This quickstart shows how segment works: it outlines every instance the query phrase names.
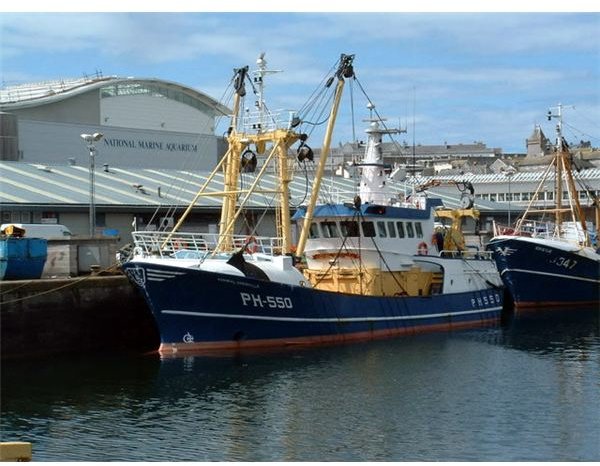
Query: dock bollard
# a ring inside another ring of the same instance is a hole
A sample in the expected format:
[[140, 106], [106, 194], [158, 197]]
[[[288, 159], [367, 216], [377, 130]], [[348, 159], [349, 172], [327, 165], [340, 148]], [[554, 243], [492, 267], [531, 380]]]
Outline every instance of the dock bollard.
[[32, 457], [32, 446], [30, 442], [0, 442], [0, 461], [4, 462], [25, 461], [31, 461]]

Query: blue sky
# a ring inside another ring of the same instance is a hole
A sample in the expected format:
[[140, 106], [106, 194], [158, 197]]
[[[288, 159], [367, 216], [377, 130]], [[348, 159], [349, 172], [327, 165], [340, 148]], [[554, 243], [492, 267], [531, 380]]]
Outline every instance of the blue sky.
[[[549, 136], [553, 134], [553, 126], [544, 119], [549, 106], [562, 102], [576, 107], [565, 110], [566, 134], [569, 141], [590, 140], [595, 147], [600, 145], [600, 13], [418, 13], [398, 12], [376, 13], [208, 13], [135, 12], [115, 13], [6, 13], [0, 16], [1, 77], [4, 85], [80, 76], [101, 70], [104, 75], [154, 77], [179, 82], [220, 98], [231, 78], [233, 68], [249, 64], [252, 68], [259, 53], [264, 51], [270, 68], [284, 70], [269, 80], [270, 108], [297, 108], [303, 104], [342, 52], [355, 54], [355, 73], [380, 112], [393, 126], [400, 119], [409, 131], [398, 139], [424, 144], [485, 142], [489, 147], [500, 147], [506, 152], [525, 152], [525, 140], [538, 122]], [[334, 143], [353, 139], [348, 92], [334, 137]], [[362, 119], [368, 117], [364, 99], [360, 101], [355, 87], [355, 117], [357, 138], [364, 138]], [[311, 145], [321, 146], [320, 139]]]

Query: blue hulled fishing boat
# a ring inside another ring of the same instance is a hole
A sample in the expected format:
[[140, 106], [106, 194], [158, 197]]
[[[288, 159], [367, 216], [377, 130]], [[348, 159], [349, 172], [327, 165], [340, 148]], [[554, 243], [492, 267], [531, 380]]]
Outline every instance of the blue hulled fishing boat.
[[[545, 308], [549, 306], [570, 307], [600, 305], [600, 255], [598, 251], [597, 236], [580, 203], [576, 180], [573, 170], [572, 156], [562, 134], [562, 106], [558, 105], [557, 115], [549, 111], [548, 119], [558, 117], [557, 138], [554, 156], [525, 212], [518, 220], [514, 228], [501, 228], [487, 245], [487, 249], [492, 252], [503, 281], [512, 296], [516, 308]], [[534, 200], [553, 180], [555, 188], [554, 195], [557, 204], [551, 208], [541, 210], [533, 207]], [[597, 195], [580, 182], [580, 189], [586, 192], [588, 198], [593, 200], [593, 205], [596, 215], [596, 227], [599, 227], [599, 201]], [[531, 220], [534, 215], [540, 217], [549, 213], [554, 220], [550, 221]]]
[[[503, 303], [503, 288], [493, 262], [485, 251], [466, 252], [456, 240], [461, 218], [479, 214], [472, 206], [451, 213], [434, 200], [419, 195], [400, 199], [387, 189], [385, 169], [379, 147], [382, 136], [397, 131], [380, 127], [384, 120], [371, 117], [364, 159], [355, 166], [361, 173], [360, 192], [338, 194], [339, 199], [322, 202], [319, 197], [334, 124], [346, 80], [356, 80], [352, 56], [343, 54], [321, 91], [332, 93], [321, 101], [331, 101], [324, 142], [308, 202], [291, 217], [288, 187], [295, 164], [313, 162], [313, 152], [306, 143], [307, 135], [298, 131], [305, 119], [299, 114], [282, 119], [267, 111], [263, 99], [263, 78], [269, 73], [262, 55], [255, 72], [257, 117], [254, 121], [242, 112], [248, 67], [235, 70], [233, 114], [228, 134], [229, 149], [197, 195], [221, 196], [223, 200], [218, 234], [179, 232], [190, 207], [170, 232], [134, 231], [134, 255], [122, 265], [130, 280], [141, 290], [156, 320], [161, 335], [160, 353], [337, 342], [388, 337], [416, 332], [450, 330], [498, 323]], [[268, 169], [278, 174], [277, 236], [237, 235], [234, 229], [248, 199], [258, 190], [261, 179]], [[435, 243], [434, 218], [445, 212], [457, 221], [450, 230], [453, 241]], [[224, 172], [223, 191], [205, 190], [218, 172]], [[240, 185], [240, 174], [255, 169], [254, 182]], [[296, 151], [289, 150], [298, 140], [300, 144]]]

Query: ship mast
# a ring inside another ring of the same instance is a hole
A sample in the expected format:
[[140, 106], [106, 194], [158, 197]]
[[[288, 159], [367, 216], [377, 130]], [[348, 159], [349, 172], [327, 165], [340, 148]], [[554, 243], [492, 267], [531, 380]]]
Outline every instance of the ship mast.
[[310, 226], [311, 225], [322, 179], [324, 172], [329, 151], [334, 126], [338, 111], [345, 82], [345, 78], [350, 78], [354, 76], [353, 66], [352, 66], [354, 55], [348, 55], [342, 54], [340, 60], [340, 64], [336, 73], [338, 80], [336, 87], [332, 106], [325, 134], [319, 163], [312, 188], [310, 199], [307, 209], [296, 251], [298, 257], [303, 254], [307, 239]]
[[[570, 213], [571, 219], [577, 230], [580, 225], [583, 239], [578, 236], [577, 242], [588, 247], [591, 243], [587, 229], [586, 218], [580, 203], [578, 193], [573, 176], [572, 157], [562, 133], [562, 104], [558, 104], [556, 114], [549, 110], [547, 116], [549, 121], [553, 118], [557, 118], [558, 122], [556, 126], [557, 139], [555, 147], [555, 153], [551, 162], [546, 169], [539, 184], [524, 213], [516, 223], [515, 231], [519, 233], [528, 215], [535, 213], [554, 213], [555, 222], [553, 236], [559, 238], [563, 237], [564, 229], [562, 225], [565, 220], [565, 213]], [[538, 210], [532, 209], [533, 204], [544, 189], [544, 183], [554, 167], [555, 179], [555, 207], [551, 209], [544, 209]], [[566, 183], [568, 205], [564, 205], [563, 198], [563, 190]]]
[[[255, 76], [254, 82], [258, 99], [255, 104], [257, 111], [252, 117], [241, 116], [243, 99], [246, 95], [245, 84], [248, 74], [248, 66], [234, 70], [234, 93], [233, 112], [228, 133], [228, 150], [211, 173], [175, 226], [160, 246], [165, 248], [173, 234], [179, 229], [199, 198], [206, 196], [223, 198], [219, 228], [219, 240], [212, 254], [232, 251], [236, 246], [233, 241], [235, 222], [243, 211], [252, 194], [258, 191], [257, 187], [272, 161], [278, 160], [277, 172], [280, 178], [280, 187], [275, 190], [260, 190], [261, 193], [278, 194], [280, 200], [277, 213], [277, 229], [281, 244], [282, 254], [291, 253], [291, 222], [289, 216], [289, 185], [292, 175], [293, 158], [287, 155], [289, 147], [301, 137], [291, 129], [298, 123], [291, 115], [285, 123], [277, 121], [276, 116], [269, 113], [264, 103], [264, 87], [263, 76], [277, 71], [266, 70], [266, 61], [262, 52], [257, 61], [258, 70], [253, 72]], [[240, 172], [244, 164], [245, 153], [256, 155], [266, 155], [264, 162], [250, 187], [244, 190], [239, 189]], [[221, 170], [224, 176], [223, 191], [217, 192], [213, 191], [207, 192], [207, 188], [210, 182]], [[244, 196], [238, 205], [238, 197]]]
[[[582, 244], [590, 246], [590, 241], [587, 229], [585, 215], [579, 201], [579, 196], [574, 182], [571, 155], [562, 133], [562, 113], [563, 105], [559, 103], [556, 108], [558, 113], [554, 114], [550, 109], [548, 112], [548, 118], [549, 122], [553, 118], [557, 119], [556, 131], [557, 135], [555, 165], [555, 196], [556, 201], [555, 216], [555, 235], [560, 236], [562, 230], [563, 216], [563, 212], [570, 212], [573, 223], [577, 227], [577, 223], [581, 226], [584, 237]], [[569, 208], [563, 208], [563, 176], [566, 183], [569, 204]]]
[[[371, 123], [369, 127], [365, 132], [368, 134], [367, 146], [366, 144], [365, 153], [361, 162], [353, 163], [353, 167], [361, 167], [361, 174], [359, 195], [363, 203], [386, 204], [390, 201], [391, 194], [386, 185], [386, 176], [385, 172], [386, 166], [383, 160], [383, 156], [381, 147], [383, 135], [392, 135], [406, 132], [406, 129], [385, 128], [385, 119], [380, 117], [374, 118], [373, 113], [376, 106], [370, 101], [367, 106], [370, 111], [370, 118], [362, 121]], [[380, 122], [383, 127], [380, 127]]]
[[[256, 103], [257, 112], [254, 117], [239, 118], [240, 108], [240, 99], [245, 96], [244, 80], [247, 76], [247, 67], [236, 71], [234, 112], [228, 138], [229, 148], [224, 170], [224, 199], [219, 227], [219, 242], [214, 251], [231, 251], [235, 247], [232, 240], [236, 221], [252, 194], [257, 191], [257, 187], [271, 161], [277, 160], [277, 173], [279, 177], [279, 189], [272, 191], [280, 196], [277, 215], [277, 227], [278, 235], [281, 240], [281, 250], [283, 254], [291, 253], [291, 224], [289, 216], [289, 185], [292, 176], [290, 168], [293, 164], [293, 160], [288, 154], [289, 147], [301, 137], [292, 130], [291, 117], [288, 121], [287, 127], [277, 126], [276, 117], [267, 112], [264, 102], [264, 86], [263, 77], [267, 74], [278, 72], [267, 70], [263, 52], [257, 60], [258, 70], [254, 72], [258, 99]], [[246, 190], [238, 190], [243, 154], [247, 151], [263, 156], [268, 152], [262, 166], [250, 188]], [[236, 204], [240, 193], [245, 195], [236, 210]], [[251, 151], [249, 147], [255, 147], [256, 153]]]

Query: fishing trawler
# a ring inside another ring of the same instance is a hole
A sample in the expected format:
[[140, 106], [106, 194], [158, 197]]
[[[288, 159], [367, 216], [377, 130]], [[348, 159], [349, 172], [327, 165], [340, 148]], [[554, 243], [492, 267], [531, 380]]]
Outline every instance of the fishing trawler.
[[[503, 305], [503, 287], [490, 255], [484, 251], [464, 251], [453, 227], [452, 242], [433, 244], [435, 216], [444, 210], [440, 201], [419, 194], [402, 200], [386, 189], [386, 175], [380, 149], [381, 137], [394, 131], [379, 127], [383, 119], [371, 119], [364, 159], [355, 165], [362, 173], [360, 191], [340, 196], [339, 201], [323, 203], [319, 197], [334, 125], [346, 80], [355, 80], [352, 55], [342, 55], [322, 90], [332, 94], [319, 100], [331, 103], [322, 149], [307, 204], [290, 217], [289, 186], [295, 164], [312, 162], [314, 155], [305, 134], [298, 131], [306, 118], [295, 114], [280, 118], [267, 110], [263, 98], [266, 63], [262, 54], [254, 77], [257, 111], [255, 117], [242, 111], [248, 67], [235, 70], [233, 113], [228, 133], [228, 150], [171, 232], [134, 231], [134, 255], [122, 265], [125, 272], [143, 294], [157, 322], [161, 338], [160, 353], [345, 342], [432, 331], [460, 329], [498, 323]], [[261, 178], [269, 169], [278, 174], [276, 218], [277, 237], [235, 234], [235, 224], [253, 193], [259, 192]], [[219, 234], [187, 233], [179, 230], [192, 206], [203, 195], [223, 197]], [[221, 171], [225, 177], [222, 192], [207, 191], [208, 183]], [[256, 169], [250, 188], [241, 189], [239, 176]], [[478, 214], [472, 205], [453, 215], [460, 225], [462, 217]], [[296, 152], [290, 146], [299, 141]]]
[[[548, 111], [548, 119], [557, 118], [558, 122], [556, 127], [557, 139], [554, 155], [526, 209], [513, 228], [496, 226], [495, 234], [486, 247], [492, 252], [503, 281], [510, 293], [517, 309], [538, 308], [552, 306], [565, 307], [600, 305], [600, 254], [592, 242], [597, 236], [591, 223], [587, 220], [580, 202], [573, 169], [572, 156], [562, 133], [562, 105], [558, 105], [556, 114]], [[535, 200], [552, 181], [554, 177], [554, 191], [555, 207], [539, 210], [533, 206]], [[598, 197], [580, 182], [581, 187], [594, 202], [596, 228], [600, 226], [600, 207]], [[552, 215], [553, 221], [532, 220], [532, 216], [548, 214]]]

